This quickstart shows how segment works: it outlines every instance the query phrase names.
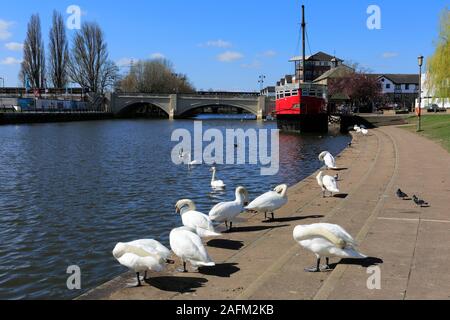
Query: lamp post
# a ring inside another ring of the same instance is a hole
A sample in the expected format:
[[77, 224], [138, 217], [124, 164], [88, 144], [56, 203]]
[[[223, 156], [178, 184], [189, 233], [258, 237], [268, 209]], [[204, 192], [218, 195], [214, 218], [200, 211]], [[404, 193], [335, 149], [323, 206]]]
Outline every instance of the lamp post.
[[264, 75], [260, 75], [259, 78], [258, 82], [260, 85], [260, 94], [262, 94], [262, 90], [264, 89], [264, 84], [266, 76]]
[[418, 116], [418, 125], [417, 132], [420, 132], [421, 130], [421, 106], [422, 82], [422, 73], [423, 57], [421, 54], [418, 58], [419, 72], [419, 89], [418, 108], [417, 114]]

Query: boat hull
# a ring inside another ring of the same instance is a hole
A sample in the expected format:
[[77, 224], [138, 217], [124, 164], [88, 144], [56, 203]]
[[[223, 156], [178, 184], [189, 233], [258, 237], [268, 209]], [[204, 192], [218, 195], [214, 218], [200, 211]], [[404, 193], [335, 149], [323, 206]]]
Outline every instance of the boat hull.
[[282, 132], [303, 133], [313, 132], [324, 133], [328, 133], [328, 116], [325, 112], [320, 114], [307, 114], [277, 115], [277, 126]]

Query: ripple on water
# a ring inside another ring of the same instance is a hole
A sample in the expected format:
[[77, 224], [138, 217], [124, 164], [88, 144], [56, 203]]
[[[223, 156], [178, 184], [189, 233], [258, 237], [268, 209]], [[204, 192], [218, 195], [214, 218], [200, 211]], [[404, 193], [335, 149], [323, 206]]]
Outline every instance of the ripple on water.
[[[347, 144], [350, 138], [343, 136], [325, 136], [322, 140], [316, 136], [280, 135], [280, 172], [274, 176], [261, 176], [259, 166], [218, 165], [218, 175], [227, 185], [227, 189], [214, 191], [210, 187], [211, 174], [207, 166], [199, 166], [189, 170], [184, 166], [174, 166], [170, 160], [171, 148], [176, 144], [170, 141], [172, 130], [179, 128], [194, 129], [191, 120], [167, 121], [130, 121], [126, 120], [0, 127], [1, 142], [0, 147], [0, 226], [0, 299], [69, 299], [82, 293], [66, 290], [67, 266], [78, 265], [82, 269], [82, 290], [87, 290], [112, 278], [126, 270], [114, 261], [111, 252], [116, 242], [145, 238], [155, 238], [167, 245], [170, 230], [182, 223], [173, 206], [180, 198], [189, 198], [195, 201], [199, 210], [207, 214], [212, 206], [221, 201], [233, 199], [235, 186], [244, 185], [253, 198], [281, 183], [294, 184], [320, 167], [317, 156], [323, 149], [338, 154]], [[268, 123], [213, 120], [203, 122], [204, 129], [213, 128], [275, 128], [275, 123]]]

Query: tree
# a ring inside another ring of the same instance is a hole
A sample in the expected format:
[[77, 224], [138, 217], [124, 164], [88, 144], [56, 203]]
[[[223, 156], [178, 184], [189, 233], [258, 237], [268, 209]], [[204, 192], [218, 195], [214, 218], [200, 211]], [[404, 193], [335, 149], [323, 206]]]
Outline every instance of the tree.
[[152, 60], [139, 61], [132, 66], [128, 75], [125, 76], [121, 81], [119, 86], [122, 91], [129, 92], [152, 93], [192, 93], [196, 91], [189, 81], [186, 75], [176, 73], [171, 62], [166, 59], [154, 59]]
[[450, 82], [449, 78], [450, 74], [450, 12], [446, 7], [441, 14], [440, 25], [440, 29], [438, 41], [436, 43], [436, 49], [434, 53], [427, 61], [427, 67], [428, 75], [427, 84], [433, 93], [434, 96], [438, 98], [450, 98]]
[[107, 88], [111, 87], [114, 83], [118, 73], [118, 67], [109, 59], [107, 47], [102, 30], [97, 23], [83, 23], [82, 27], [75, 35], [73, 41], [73, 46], [68, 69], [70, 78], [77, 83], [83, 88], [90, 92], [103, 94]]
[[32, 15], [28, 24], [27, 35], [24, 44], [24, 50], [23, 61], [21, 65], [20, 77], [23, 80], [27, 79], [31, 88], [41, 88], [45, 87], [45, 55], [44, 46], [41, 33], [41, 28], [40, 19], [38, 14]]
[[53, 24], [49, 34], [50, 43], [49, 44], [49, 75], [55, 89], [56, 88], [64, 88], [67, 84], [68, 81], [67, 66], [69, 58], [68, 43], [65, 30], [64, 20], [61, 14], [55, 11], [54, 10], [53, 17]]
[[328, 84], [328, 89], [329, 95], [342, 94], [349, 96], [352, 106], [368, 106], [372, 107], [381, 95], [381, 87], [376, 77], [372, 75], [359, 72], [354, 72], [338, 78], [331, 78]]

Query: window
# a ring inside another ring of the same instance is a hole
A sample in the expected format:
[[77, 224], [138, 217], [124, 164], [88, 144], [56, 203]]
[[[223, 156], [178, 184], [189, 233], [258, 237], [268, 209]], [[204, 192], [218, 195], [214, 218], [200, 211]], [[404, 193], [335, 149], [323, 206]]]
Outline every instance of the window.
[[386, 84], [386, 89], [390, 89], [391, 87], [391, 85], [390, 84]]
[[410, 85], [409, 84], [405, 84], [405, 90], [409, 90], [410, 89]]
[[401, 89], [401, 85], [395, 85], [395, 90], [400, 91]]

